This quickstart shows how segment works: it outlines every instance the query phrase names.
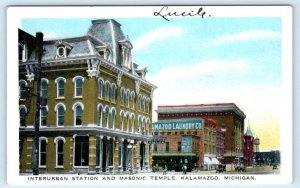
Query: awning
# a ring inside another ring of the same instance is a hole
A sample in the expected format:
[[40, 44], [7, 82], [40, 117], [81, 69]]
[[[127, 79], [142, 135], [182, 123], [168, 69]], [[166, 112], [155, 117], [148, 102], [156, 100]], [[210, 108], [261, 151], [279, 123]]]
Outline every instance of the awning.
[[219, 164], [220, 164], [220, 163], [217, 158], [212, 158], [212, 164], [216, 165]]
[[212, 164], [212, 160], [211, 162], [210, 158], [206, 157], [204, 157], [204, 164], [211, 165]]

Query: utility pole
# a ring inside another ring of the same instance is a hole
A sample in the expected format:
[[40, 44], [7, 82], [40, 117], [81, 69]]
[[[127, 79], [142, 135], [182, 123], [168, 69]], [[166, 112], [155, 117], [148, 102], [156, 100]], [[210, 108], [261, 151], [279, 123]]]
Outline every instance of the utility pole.
[[43, 50], [43, 33], [37, 31], [36, 36], [36, 40], [35, 51], [38, 63], [37, 64], [35, 68], [36, 80], [37, 80], [36, 103], [36, 108], [34, 125], [34, 129], [33, 148], [33, 154], [32, 165], [33, 175], [39, 175], [39, 133], [40, 119], [41, 99], [40, 93], [41, 77], [42, 72], [41, 69], [41, 62]]

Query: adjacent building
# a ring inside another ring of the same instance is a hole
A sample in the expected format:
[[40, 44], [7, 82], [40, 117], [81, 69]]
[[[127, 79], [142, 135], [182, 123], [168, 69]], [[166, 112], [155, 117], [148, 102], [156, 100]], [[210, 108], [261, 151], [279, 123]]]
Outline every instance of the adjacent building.
[[[215, 143], [208, 143], [207, 148], [215, 147], [215, 151], [211, 152], [213, 150], [208, 150], [207, 156], [210, 156], [209, 152], [218, 158], [224, 163], [240, 162], [243, 158], [244, 144], [244, 120], [246, 116], [242, 110], [234, 103], [219, 103], [215, 104], [206, 104], [184, 105], [180, 105], [158, 106], [158, 109], [156, 111], [158, 114], [158, 121], [165, 120], [179, 119], [186, 118], [195, 118], [210, 119], [216, 123], [216, 128], [208, 134], [216, 134], [216, 139]], [[223, 141], [222, 136], [223, 135], [225, 136]]]
[[[56, 40], [47, 40], [43, 42], [43, 49], [41, 73], [41, 103], [39, 125], [39, 167], [40, 173], [74, 173], [80, 171], [93, 173], [98, 172], [119, 172], [131, 170], [137, 171], [150, 169], [152, 161], [151, 139], [152, 131], [152, 100], [153, 92], [156, 86], [146, 80], [147, 69], [133, 62], [131, 51], [133, 47], [129, 39], [123, 34], [120, 23], [111, 19], [93, 20], [86, 35], [72, 38], [67, 38]], [[19, 86], [20, 96], [19, 100], [20, 118], [19, 138], [20, 144], [20, 172], [31, 172], [33, 151], [34, 120], [36, 108], [36, 99], [35, 95], [37, 86], [36, 73], [37, 57], [35, 37], [19, 29]]]
[[252, 166], [254, 162], [254, 134], [251, 129], [252, 128], [248, 127], [246, 133], [244, 135], [244, 156], [243, 161], [244, 159], [244, 164], [248, 166]]

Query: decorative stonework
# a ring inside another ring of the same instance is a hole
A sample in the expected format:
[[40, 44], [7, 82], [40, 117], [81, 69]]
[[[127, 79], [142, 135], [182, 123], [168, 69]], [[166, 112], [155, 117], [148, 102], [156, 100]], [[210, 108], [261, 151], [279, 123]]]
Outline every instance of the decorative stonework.
[[26, 73], [27, 80], [31, 82], [33, 79], [34, 81], [35, 74], [34, 73], [34, 69], [33, 65], [26, 65], [26, 69], [27, 75]]
[[117, 85], [120, 86], [122, 82], [122, 78], [123, 72], [121, 71], [119, 71], [117, 79]]
[[140, 80], [136, 80], [135, 83], [135, 89], [137, 94], [139, 94], [140, 87], [141, 81]]
[[87, 60], [88, 68], [87, 72], [89, 77], [98, 77], [98, 76], [100, 69], [101, 61], [94, 59], [90, 59], [92, 60]]

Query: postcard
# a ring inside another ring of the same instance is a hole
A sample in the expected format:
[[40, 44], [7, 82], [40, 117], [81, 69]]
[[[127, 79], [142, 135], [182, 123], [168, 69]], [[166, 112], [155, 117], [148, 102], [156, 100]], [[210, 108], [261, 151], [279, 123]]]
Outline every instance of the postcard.
[[132, 185], [145, 184], [154, 185], [245, 184], [292, 184], [292, 176], [292, 7], [288, 6], [194, 6], [62, 6], [8, 7], [7, 12], [7, 113], [7, 183], [13, 185]]

